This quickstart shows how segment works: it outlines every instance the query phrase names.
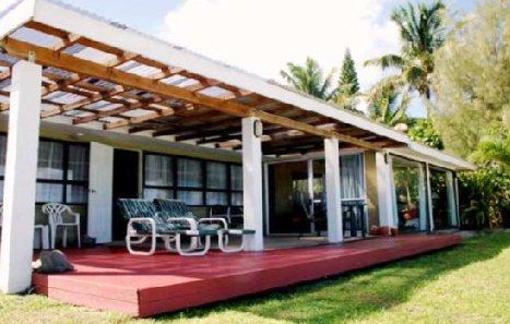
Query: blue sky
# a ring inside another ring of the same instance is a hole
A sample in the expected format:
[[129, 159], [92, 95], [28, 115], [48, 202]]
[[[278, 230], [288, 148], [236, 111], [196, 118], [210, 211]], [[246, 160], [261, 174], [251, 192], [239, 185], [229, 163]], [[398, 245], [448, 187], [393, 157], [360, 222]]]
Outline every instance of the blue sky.
[[[390, 11], [397, 5], [407, 3], [402, 0], [195, 0], [62, 0], [62, 1], [152, 35], [157, 36], [215, 59], [222, 61], [263, 77], [280, 81], [279, 71], [288, 62], [303, 62], [308, 55], [317, 59], [326, 72], [339, 66], [346, 47], [350, 48], [356, 62], [362, 90], [366, 90], [381, 77], [381, 73], [374, 69], [364, 68], [362, 62], [385, 53], [399, 51], [397, 28], [389, 20]], [[451, 0], [445, 2], [451, 11], [462, 13], [472, 11], [477, 0]], [[411, 115], [422, 116], [424, 112], [416, 101], [410, 111]]]

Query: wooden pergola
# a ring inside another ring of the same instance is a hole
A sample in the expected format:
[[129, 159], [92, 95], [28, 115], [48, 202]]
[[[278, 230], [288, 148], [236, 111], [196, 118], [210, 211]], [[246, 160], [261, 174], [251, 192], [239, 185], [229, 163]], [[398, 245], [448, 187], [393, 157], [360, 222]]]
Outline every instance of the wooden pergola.
[[[33, 252], [29, 242], [33, 241], [39, 137], [41, 128], [47, 126], [40, 119], [62, 126], [91, 129], [107, 137], [115, 132], [157, 138], [173, 143], [177, 142], [226, 150], [239, 150], [242, 161], [244, 227], [256, 231], [245, 243], [248, 251], [263, 251], [263, 156], [284, 157], [322, 150], [324, 159], [328, 236], [329, 243], [337, 243], [343, 241], [340, 182], [339, 149], [352, 147], [375, 151], [380, 218], [389, 222], [392, 215], [392, 184], [390, 150], [402, 149], [422, 152], [425, 157], [437, 154], [412, 143], [406, 135], [371, 121], [360, 115], [329, 104], [144, 34], [52, 0], [20, 0], [10, 7], [0, 3], [0, 109], [9, 116], [4, 188], [2, 239], [0, 258], [0, 290], [7, 292], [21, 292], [30, 285]], [[91, 158], [97, 165], [95, 171], [107, 181], [113, 166], [113, 147], [100, 143], [91, 143]], [[104, 209], [111, 208], [111, 200], [105, 198], [100, 207]], [[463, 163], [458, 159], [442, 156], [455, 166]], [[103, 220], [109, 216], [101, 214]]]
[[385, 148], [406, 145], [401, 142], [312, 111], [308, 110], [214, 79], [192, 72], [180, 66], [169, 65], [147, 57], [140, 53], [128, 52], [107, 44], [35, 21], [29, 21], [1, 40], [0, 69], [0, 110], [9, 110], [8, 98], [12, 65], [19, 60], [30, 60], [43, 66], [42, 107], [40, 118], [50, 120], [57, 116], [65, 117], [72, 125], [89, 127], [95, 125], [104, 129], [127, 132], [131, 134], [149, 134], [154, 137], [170, 136], [173, 141], [184, 142], [236, 150], [241, 148], [241, 118], [254, 117], [264, 122], [263, 151], [264, 155], [277, 155], [302, 154], [323, 149], [323, 138], [337, 138], [343, 147], [357, 147], [377, 151]]

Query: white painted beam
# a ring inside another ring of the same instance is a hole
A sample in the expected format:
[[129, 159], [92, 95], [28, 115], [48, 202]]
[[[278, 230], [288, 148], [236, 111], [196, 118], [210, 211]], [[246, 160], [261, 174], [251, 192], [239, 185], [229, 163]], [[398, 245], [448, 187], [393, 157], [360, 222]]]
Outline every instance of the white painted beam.
[[338, 139], [329, 138], [324, 140], [325, 162], [325, 173], [326, 191], [327, 213], [328, 237], [329, 243], [337, 243], [343, 241], [343, 233], [342, 210], [341, 202], [340, 181], [339, 147]]
[[27, 22], [34, 16], [35, 8], [35, 0], [27, 0], [19, 2], [5, 1], [0, 1], [0, 39], [13, 32], [13, 31]]
[[395, 200], [395, 191], [393, 178], [392, 159], [388, 153], [380, 152], [376, 152], [377, 191], [378, 195], [378, 205], [380, 226], [386, 226], [390, 229], [396, 227], [394, 223], [394, 219], [396, 215]]
[[242, 144], [243, 180], [243, 199], [244, 227], [247, 229], [252, 229], [256, 231], [255, 235], [250, 235], [245, 238], [246, 242], [245, 249], [249, 251], [260, 251], [264, 249], [263, 236], [263, 207], [262, 184], [262, 161], [261, 138], [255, 135], [255, 131], [256, 123], [261, 122], [256, 118], [248, 117], [242, 119]]
[[31, 265], [33, 254], [33, 246], [35, 215], [35, 204], [38, 146], [39, 137], [42, 67], [26, 61], [20, 61], [13, 66], [12, 89], [10, 96], [10, 109], [8, 131], [7, 156], [5, 174], [2, 237], [0, 260], [0, 289], [6, 293], [19, 293], [30, 287], [31, 281]]
[[114, 151], [113, 147], [95, 142], [92, 142], [90, 146], [89, 181], [88, 218], [88, 236], [96, 238], [97, 243], [107, 243], [112, 241], [112, 205], [113, 183], [113, 161]]

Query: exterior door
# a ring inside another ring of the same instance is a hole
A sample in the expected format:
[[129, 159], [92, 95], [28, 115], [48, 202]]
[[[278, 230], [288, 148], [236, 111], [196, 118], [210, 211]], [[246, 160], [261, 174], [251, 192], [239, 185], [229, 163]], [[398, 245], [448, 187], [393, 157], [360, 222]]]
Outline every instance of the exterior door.
[[113, 223], [111, 227], [114, 240], [122, 240], [125, 238], [127, 222], [121, 214], [116, 203], [119, 198], [139, 198], [139, 167], [140, 153], [135, 151], [116, 149], [114, 150], [113, 167], [113, 199], [108, 203], [112, 204], [113, 216]]
[[112, 239], [110, 230], [112, 221], [112, 212], [111, 208], [112, 192], [113, 156], [113, 148], [103, 144], [92, 142], [90, 149], [89, 178], [88, 217], [88, 236], [95, 238], [97, 243], [104, 243], [111, 242]]

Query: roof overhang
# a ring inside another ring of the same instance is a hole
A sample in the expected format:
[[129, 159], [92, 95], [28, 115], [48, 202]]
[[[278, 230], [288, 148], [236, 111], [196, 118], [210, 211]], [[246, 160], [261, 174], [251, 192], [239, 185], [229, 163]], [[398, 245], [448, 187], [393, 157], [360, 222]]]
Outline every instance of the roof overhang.
[[[372, 150], [382, 150], [396, 147], [455, 165], [455, 169], [472, 168], [466, 162], [432, 149], [427, 150], [412, 142], [405, 134], [369, 120], [363, 116], [337, 107], [227, 65], [89, 13], [52, 0], [22, 0], [7, 8], [0, 5], [0, 37], [7, 55], [26, 60], [33, 53], [38, 64], [67, 73], [64, 79], [55, 79], [55, 75], [50, 76], [47, 95], [55, 91], [85, 95], [86, 99], [55, 108], [58, 114], [43, 111], [41, 116], [60, 122], [68, 117], [70, 111], [78, 111], [71, 120], [71, 124], [142, 134], [152, 136], [170, 135], [173, 140], [191, 140], [195, 143], [223, 148], [222, 144], [238, 140], [240, 136], [239, 118], [254, 115], [270, 126], [266, 128], [270, 141], [263, 146], [272, 154], [301, 153], [313, 151], [322, 146], [322, 137], [337, 137], [345, 147], [359, 147]], [[62, 44], [57, 46], [15, 36], [31, 34], [27, 30], [44, 34], [33, 37], [57, 37]], [[125, 106], [106, 112], [97, 112], [90, 105], [102, 101]], [[165, 82], [176, 75], [183, 77], [185, 83], [191, 81], [197, 82], [186, 87]], [[150, 77], [123, 68], [134, 62], [138, 71], [156, 70]], [[91, 89], [90, 79], [113, 85], [110, 89], [101, 88]], [[114, 57], [117, 62], [105, 61], [108, 55]], [[144, 111], [135, 116], [132, 110]], [[47, 104], [52, 104], [51, 100], [43, 98]], [[79, 51], [88, 51], [88, 57]], [[80, 46], [78, 51], [71, 47]], [[92, 51], [96, 56], [91, 59]], [[158, 73], [163, 75], [155, 78]]]
[[414, 160], [434, 165], [451, 170], [457, 171], [476, 170], [476, 165], [457, 157], [442, 151], [440, 151], [418, 143], [410, 142], [407, 147], [396, 148], [388, 149], [391, 153]]

